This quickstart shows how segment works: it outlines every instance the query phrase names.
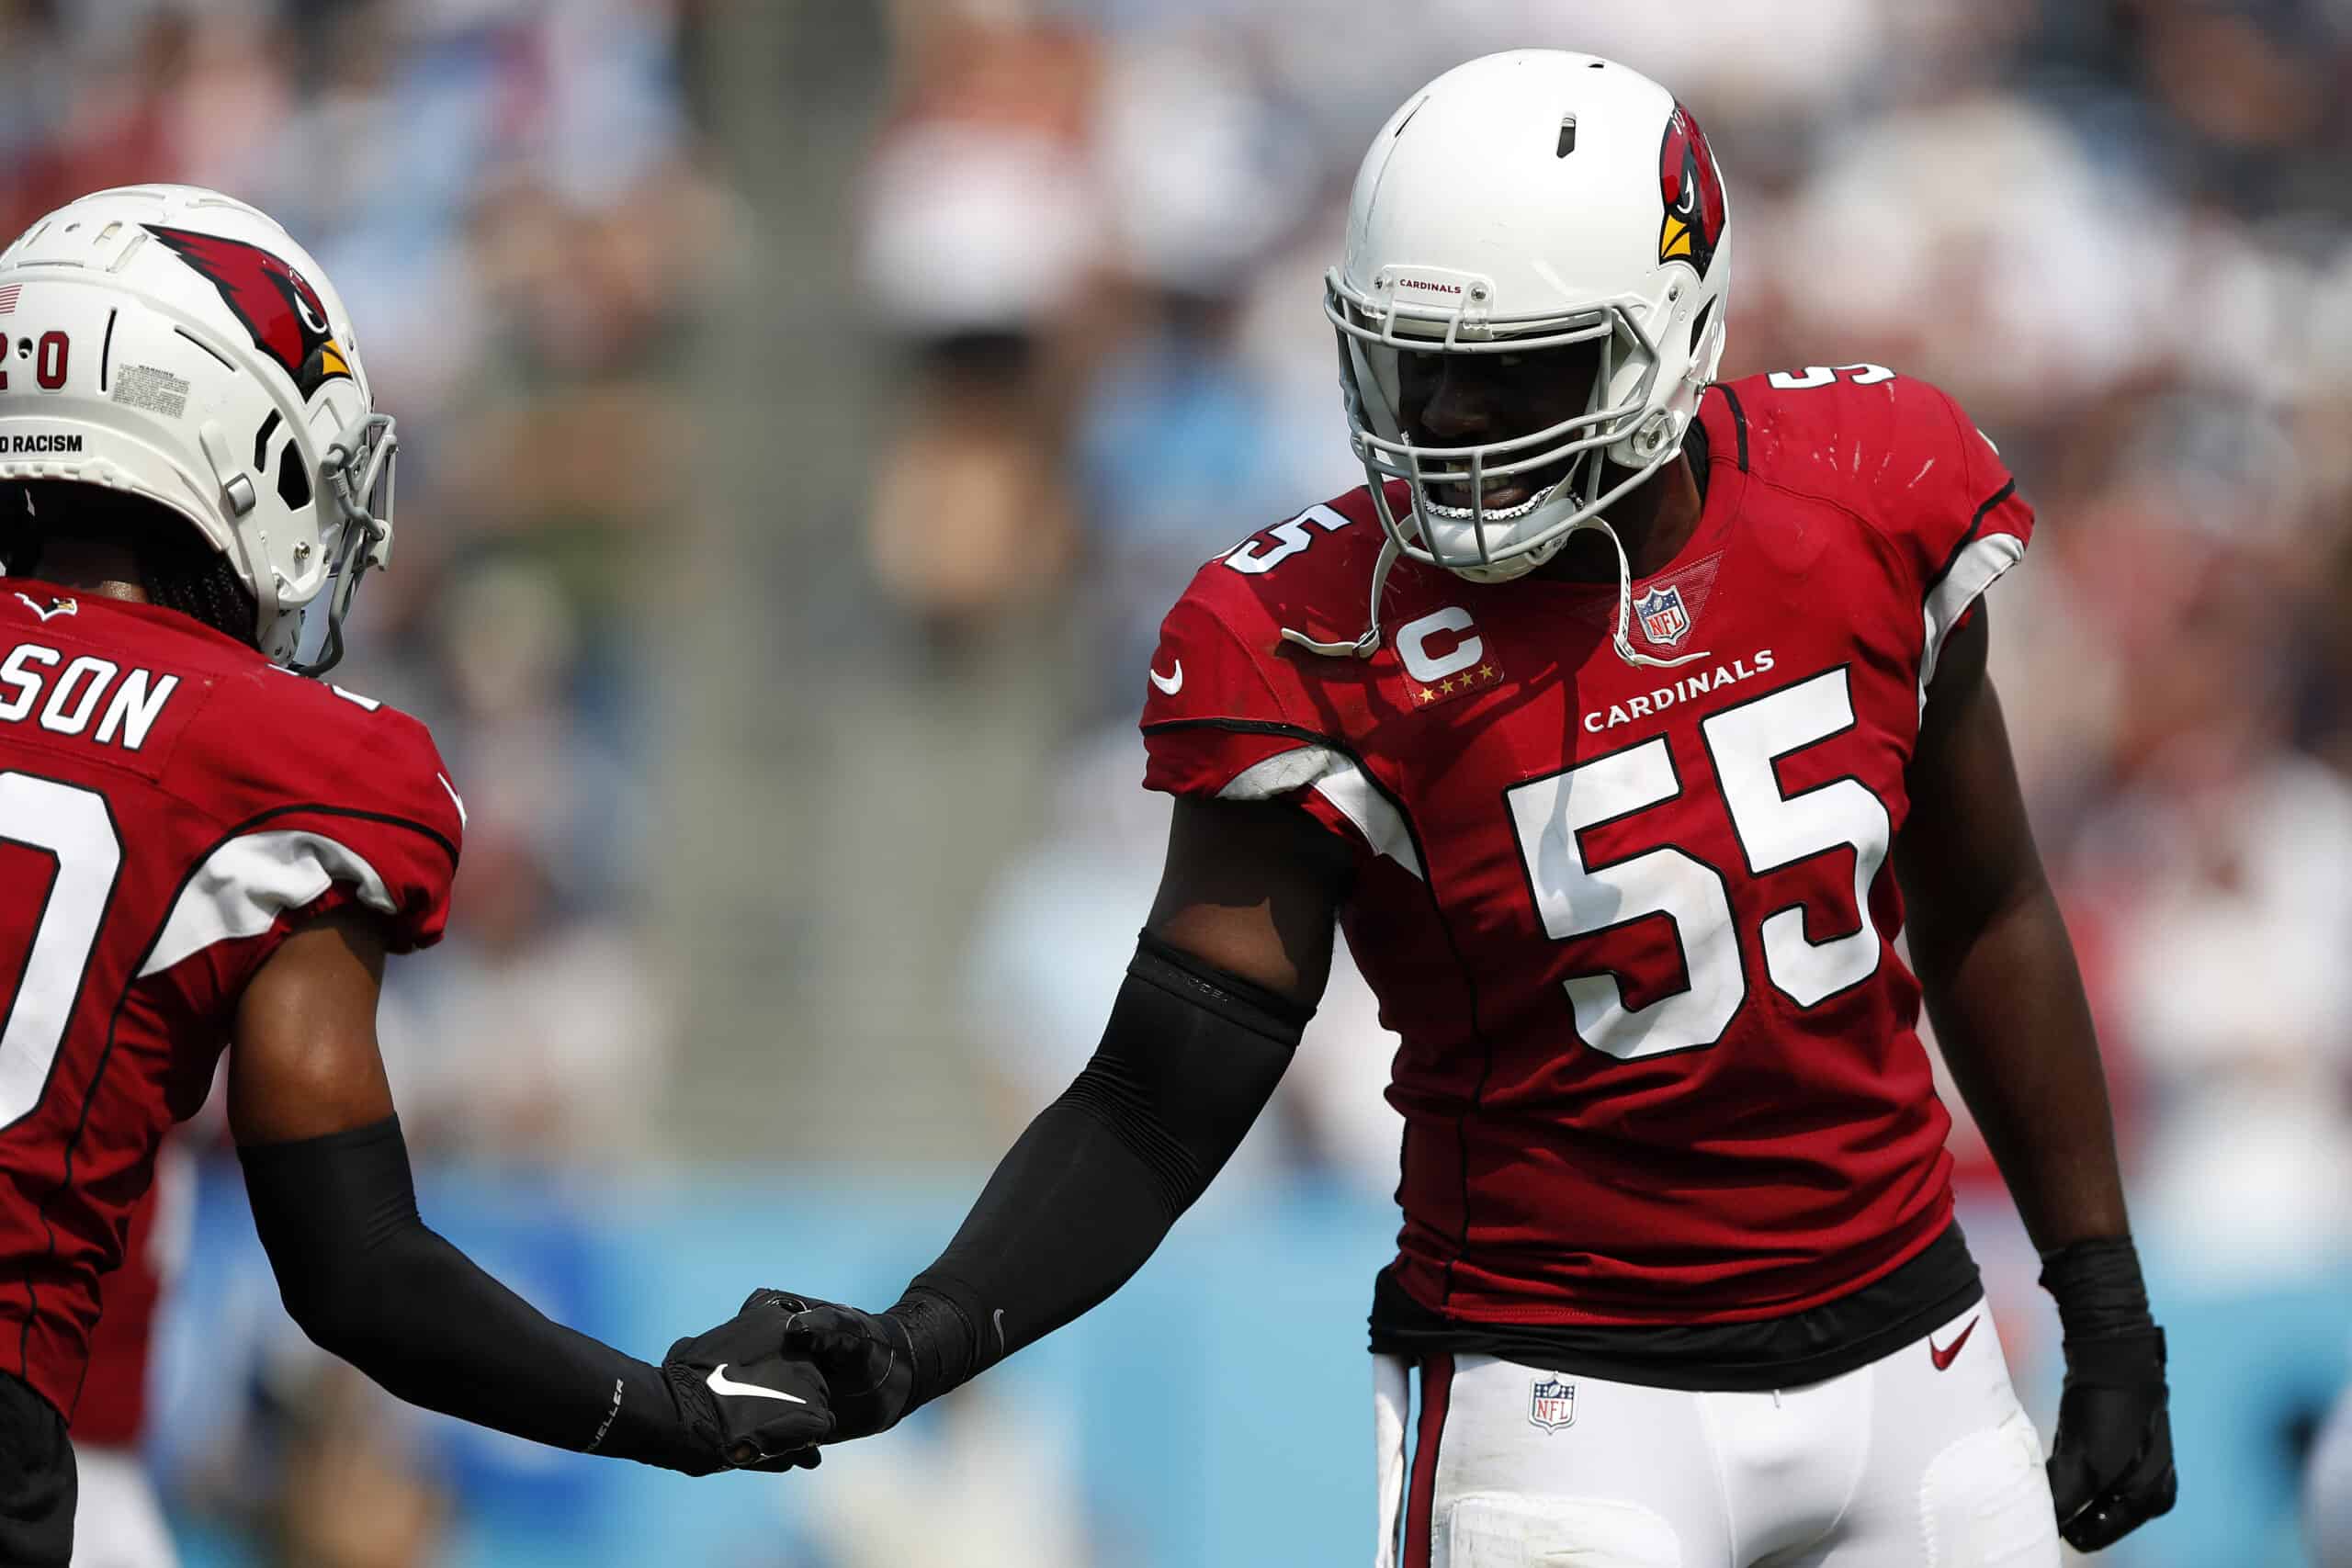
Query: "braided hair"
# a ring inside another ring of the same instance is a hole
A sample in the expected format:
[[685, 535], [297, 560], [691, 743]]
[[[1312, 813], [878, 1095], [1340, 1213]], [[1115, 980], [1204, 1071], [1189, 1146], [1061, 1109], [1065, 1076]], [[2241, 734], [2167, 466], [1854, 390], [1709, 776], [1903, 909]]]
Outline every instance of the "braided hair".
[[118, 544], [131, 552], [151, 604], [186, 615], [246, 646], [254, 646], [258, 612], [254, 597], [243, 587], [232, 564], [187, 520], [153, 501], [102, 487], [61, 480], [0, 482], [0, 572], [19, 577], [37, 574], [51, 538]]

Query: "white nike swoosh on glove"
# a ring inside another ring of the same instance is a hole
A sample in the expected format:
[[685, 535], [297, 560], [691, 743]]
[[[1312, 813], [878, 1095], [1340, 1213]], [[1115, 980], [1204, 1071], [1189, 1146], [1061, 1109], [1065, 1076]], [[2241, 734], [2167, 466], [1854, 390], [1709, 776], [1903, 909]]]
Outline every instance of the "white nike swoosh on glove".
[[761, 1385], [741, 1382], [725, 1377], [727, 1363], [721, 1363], [710, 1372], [706, 1381], [708, 1387], [718, 1394], [769, 1398], [805, 1405], [807, 1401], [797, 1396]]

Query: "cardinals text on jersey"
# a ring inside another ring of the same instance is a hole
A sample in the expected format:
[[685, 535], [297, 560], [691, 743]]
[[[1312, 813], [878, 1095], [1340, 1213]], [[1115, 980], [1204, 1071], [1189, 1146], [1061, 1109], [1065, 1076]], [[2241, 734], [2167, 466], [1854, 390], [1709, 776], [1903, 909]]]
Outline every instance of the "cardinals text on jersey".
[[1486, 586], [1408, 560], [1388, 580], [1381, 644], [1368, 659], [1317, 657], [1283, 641], [1283, 627], [1339, 643], [1357, 635], [1382, 531], [1362, 490], [1261, 535], [1202, 570], [1167, 619], [1153, 669], [1184, 673], [1147, 692], [1148, 785], [1198, 797], [1294, 798], [1359, 849], [1363, 868], [1342, 919], [1351, 950], [1402, 1039], [1389, 1095], [1406, 1118], [1398, 1280], [1417, 1302], [1468, 1322], [1596, 1325], [1731, 1322], [1796, 1313], [1866, 1285], [1922, 1251], [1951, 1217], [1947, 1125], [1916, 1030], [1919, 988], [1893, 949], [1903, 910], [1887, 856], [1907, 814], [1905, 771], [1942, 641], [1988, 583], [2022, 556], [2032, 525], [1994, 449], [1939, 390], [1870, 366], [1719, 385], [1701, 409], [1710, 479], [1696, 531], [1674, 561], [1634, 585], [1635, 646], [1678, 666], [1636, 669], [1611, 650], [1617, 589], [1532, 577]]
[[244, 984], [284, 937], [294, 916], [353, 903], [377, 913], [395, 951], [428, 944], [441, 934], [462, 830], [459, 808], [425, 729], [396, 710], [277, 670], [254, 650], [172, 612], [0, 578], [0, 1361], [72, 1418], [82, 1388], [101, 1275], [120, 1261], [130, 1216], [148, 1185], [164, 1130], [200, 1108]]

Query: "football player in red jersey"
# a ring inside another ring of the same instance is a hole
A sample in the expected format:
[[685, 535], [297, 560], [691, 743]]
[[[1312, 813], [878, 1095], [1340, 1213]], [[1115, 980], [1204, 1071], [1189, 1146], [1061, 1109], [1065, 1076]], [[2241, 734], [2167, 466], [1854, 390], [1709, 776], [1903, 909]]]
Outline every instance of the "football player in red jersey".
[[272, 220], [233, 198], [185, 186], [103, 191], [41, 219], [0, 259], [0, 1562], [62, 1566], [71, 1550], [75, 1474], [66, 1432], [82, 1394], [103, 1273], [116, 1266], [165, 1129], [198, 1110], [227, 1045], [228, 1105], [258, 1229], [293, 1318], [313, 1337], [407, 1400], [530, 1438], [691, 1472], [805, 1461], [824, 1425], [816, 1378], [753, 1348], [775, 1340], [762, 1320], [678, 1343], [658, 1368], [550, 1323], [421, 1224], [374, 1031], [383, 960], [441, 936], [464, 827], [464, 807], [422, 724], [312, 678], [341, 653], [344, 615], [364, 572], [390, 558], [394, 430], [373, 405], [348, 316], [319, 269]]
[[[1090, 1307], [1135, 1270], [1230, 1153], [1272, 1089], [1324, 984], [1336, 920], [1401, 1039], [1389, 1096], [1404, 1115], [1401, 1247], [1373, 1297], [1384, 1565], [1603, 1561], [1624, 1564], [2056, 1564], [2059, 1538], [2096, 1550], [2172, 1504], [2164, 1352], [2129, 1236], [2099, 1059], [2070, 945], [2029, 832], [1985, 659], [1984, 589], [2024, 554], [2033, 521], [1992, 445], [1940, 391], [1876, 365], [1826, 366], [1718, 385], [1734, 226], [1720, 169], [1697, 121], [1662, 87], [1609, 61], [1532, 50], [1472, 61], [1417, 92], [1374, 139], [1326, 295], [1365, 487], [1261, 533], [1204, 567], [1166, 620], [1143, 715], [1149, 785], [1178, 796], [1161, 888], [1095, 1061], [1010, 1152], [946, 1253], [885, 1314], [781, 1297], [790, 1346], [827, 1376], [838, 1438], [871, 1432]], [[2067, 1382], [2048, 1466], [2011, 1387], [1950, 1193], [1947, 1124], [1916, 1027], [1923, 992], [1957, 1082], [2002, 1164], [2064, 1323]], [[1408, 1367], [1420, 1391], [1407, 1461]]]

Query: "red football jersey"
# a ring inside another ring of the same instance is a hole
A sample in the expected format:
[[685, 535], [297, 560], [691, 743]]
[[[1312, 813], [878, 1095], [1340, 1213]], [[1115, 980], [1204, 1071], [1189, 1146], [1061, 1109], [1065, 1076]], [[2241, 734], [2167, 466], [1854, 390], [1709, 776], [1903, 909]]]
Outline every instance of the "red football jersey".
[[0, 1361], [73, 1419], [99, 1307], [99, 1277], [121, 1261], [129, 1216], [147, 1187], [164, 1130], [202, 1107], [243, 987], [288, 932], [292, 918], [347, 903], [376, 910], [396, 952], [430, 943], [442, 932], [462, 829], [463, 810], [424, 728], [392, 708], [276, 669], [254, 651], [172, 612], [0, 577]]
[[1285, 626], [1329, 642], [1358, 636], [1382, 532], [1361, 489], [1258, 536], [1203, 568], [1164, 624], [1143, 717], [1149, 787], [1198, 797], [1294, 798], [1358, 849], [1361, 871], [1341, 926], [1401, 1044], [1388, 1095], [1405, 1118], [1398, 1281], [1421, 1304], [1468, 1321], [1608, 1325], [1724, 1322], [1785, 1314], [1847, 1294], [1917, 1255], [1950, 1219], [1949, 1123], [1916, 1031], [1919, 987], [1893, 948], [1903, 913], [1887, 854], [1908, 813], [1905, 774], [1938, 650], [1979, 593], [2022, 556], [2033, 521], [1993, 446], [1940, 391], [1872, 366], [1775, 374], [1717, 387], [1702, 405], [1710, 476], [1696, 532], [1667, 569], [1634, 583], [1633, 645], [1677, 668], [1632, 667], [1611, 647], [1618, 590], [1531, 578], [1487, 586], [1405, 560], [1390, 577], [1371, 658], [1322, 658], [1281, 638]]
[[120, 1265], [100, 1280], [102, 1312], [90, 1337], [87, 1370], [71, 1427], [76, 1446], [136, 1447], [143, 1431], [154, 1329], [163, 1301], [184, 1259], [194, 1200], [195, 1171], [189, 1153], [167, 1141], [155, 1164], [150, 1187], [130, 1213]]

